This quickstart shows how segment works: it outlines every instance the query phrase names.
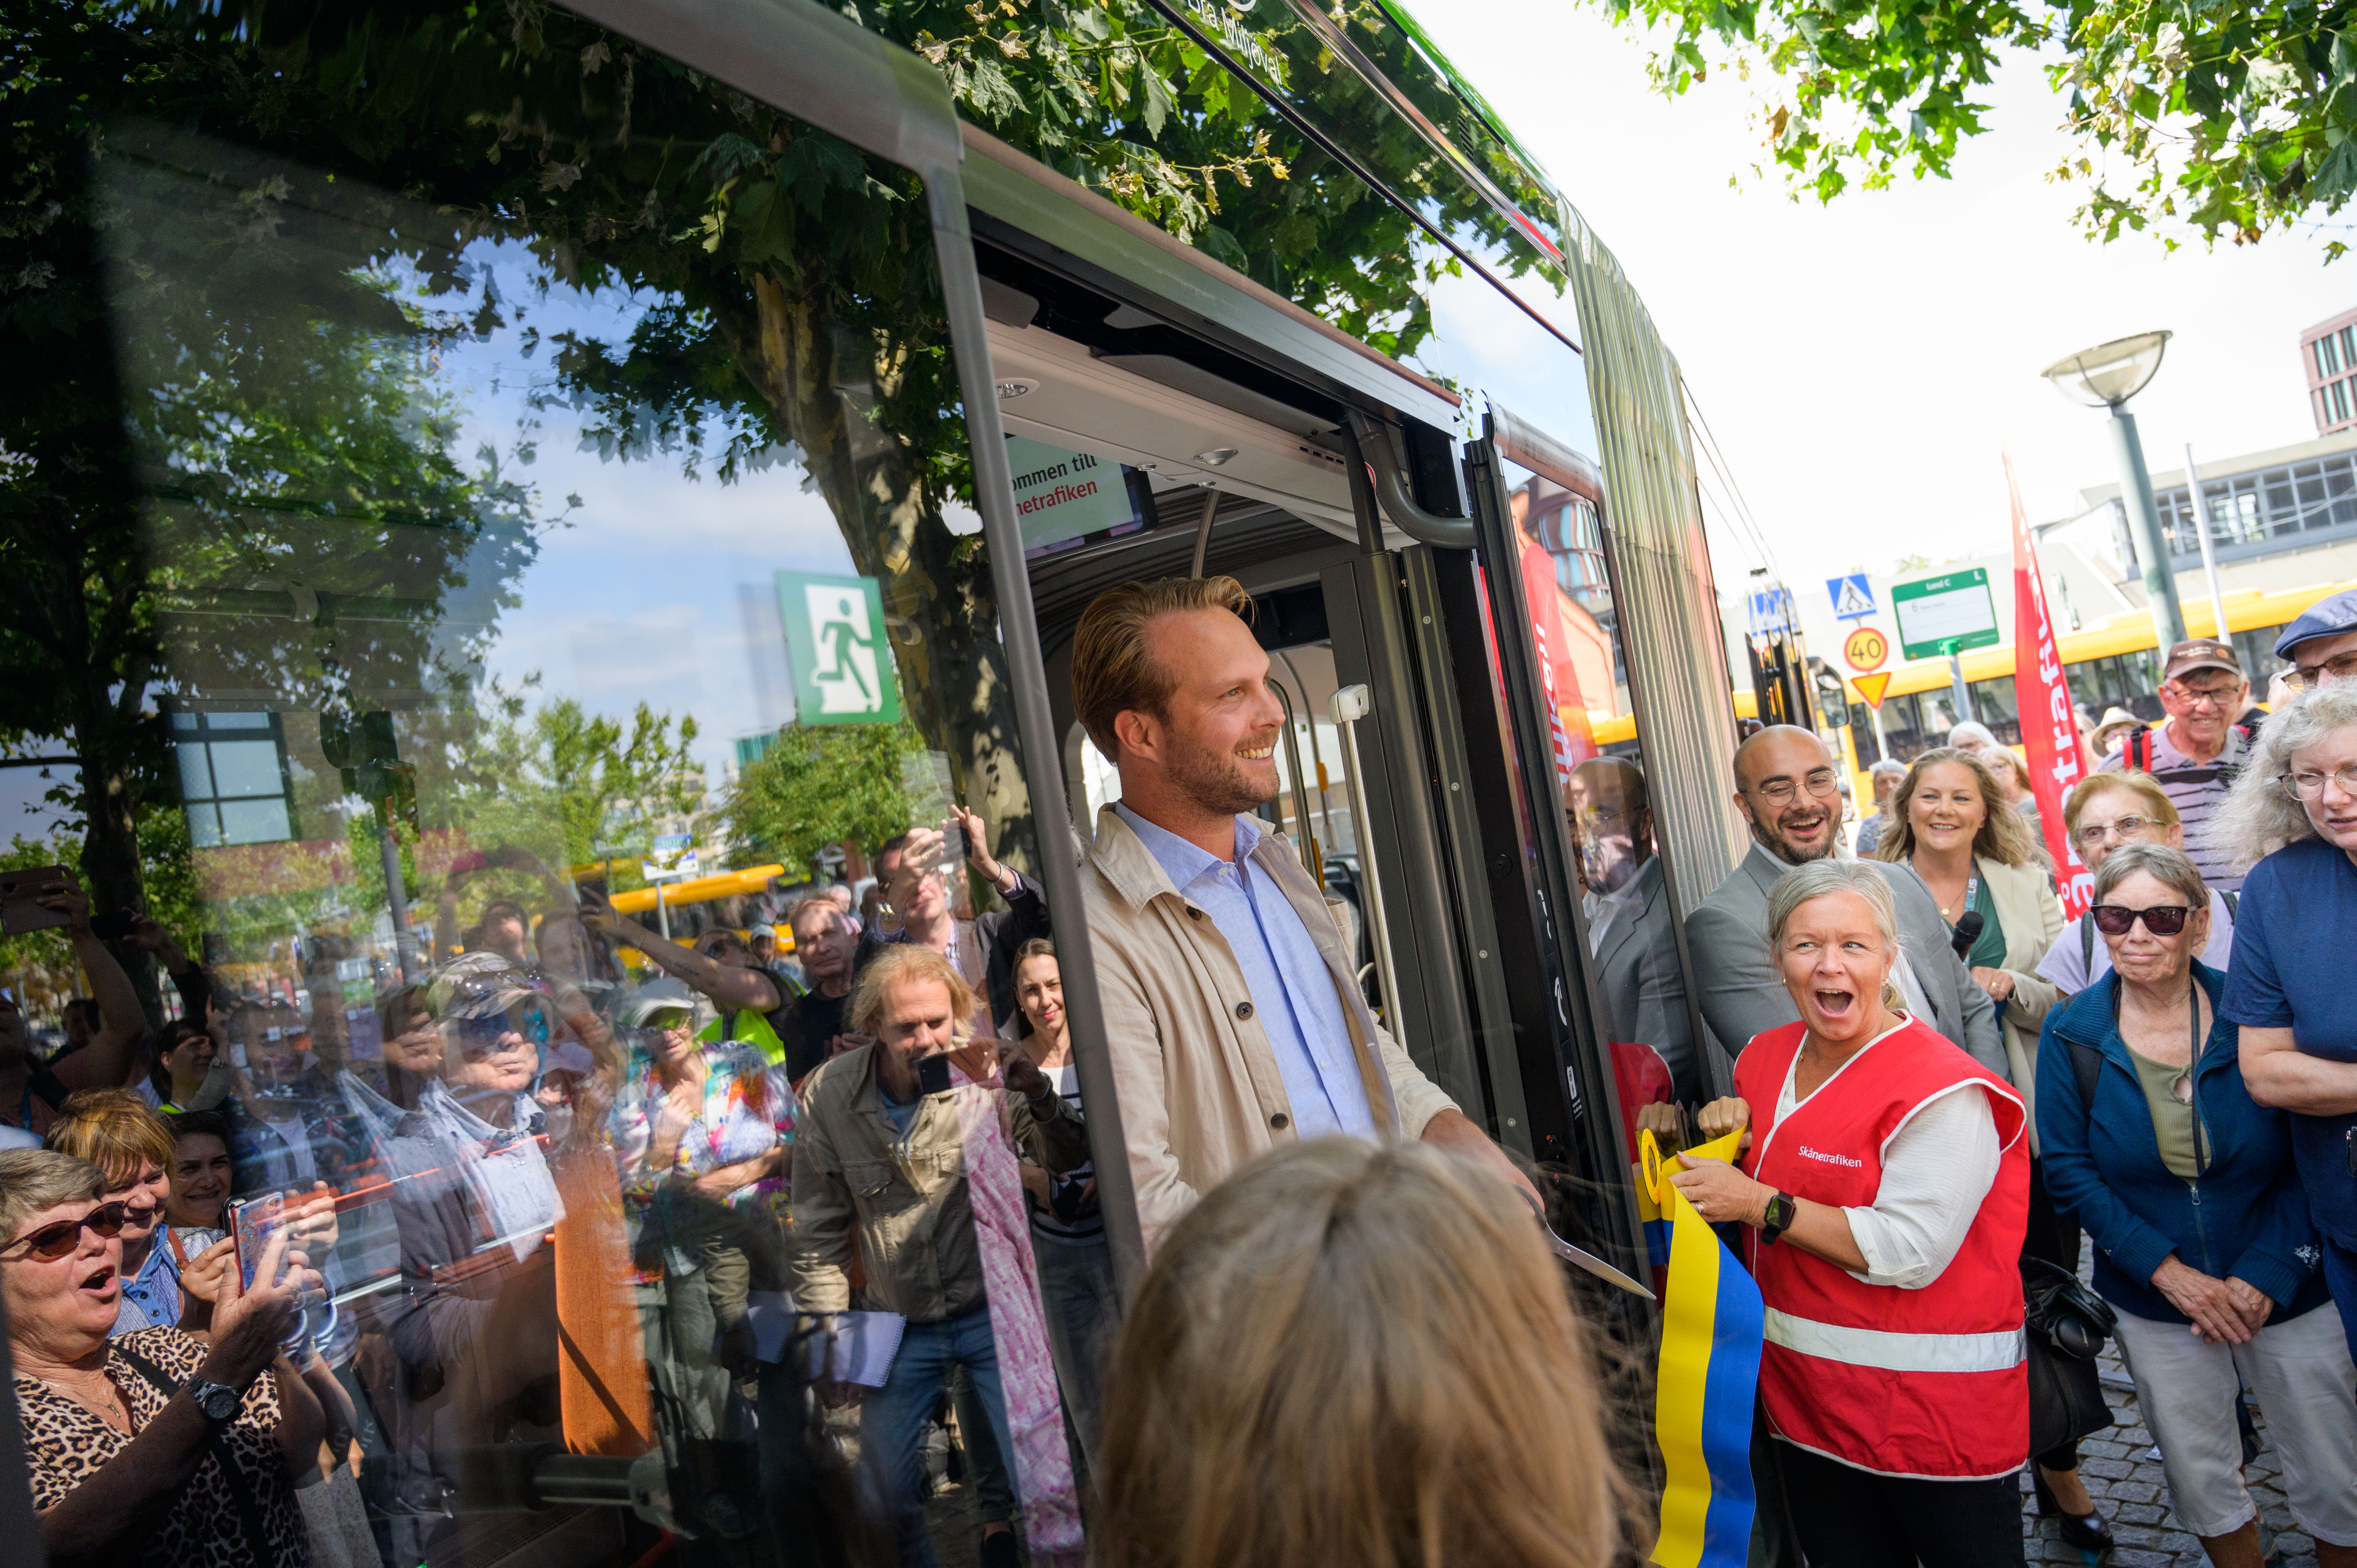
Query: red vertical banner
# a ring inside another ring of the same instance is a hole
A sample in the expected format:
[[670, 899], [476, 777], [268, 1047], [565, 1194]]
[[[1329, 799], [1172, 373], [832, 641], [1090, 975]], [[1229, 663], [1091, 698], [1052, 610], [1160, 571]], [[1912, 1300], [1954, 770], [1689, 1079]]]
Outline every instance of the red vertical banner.
[[2083, 774], [2077, 718], [2065, 677], [2032, 538], [2008, 454], [2005, 465], [2011, 511], [2016, 604], [2014, 637], [2018, 711], [2029, 778], [2067, 917], [2076, 918], [2084, 913], [2093, 897], [2093, 877], [2071, 843], [2063, 813], [2063, 800]]
[[[1598, 754], [1574, 667], [1569, 660], [1558, 602], [1560, 592], [1553, 558], [1540, 543], [1524, 544], [1520, 563], [1547, 714], [1551, 743], [1561, 783], [1567, 789], [1573, 769]], [[1564, 714], [1566, 707], [1577, 716], [1567, 727]]]

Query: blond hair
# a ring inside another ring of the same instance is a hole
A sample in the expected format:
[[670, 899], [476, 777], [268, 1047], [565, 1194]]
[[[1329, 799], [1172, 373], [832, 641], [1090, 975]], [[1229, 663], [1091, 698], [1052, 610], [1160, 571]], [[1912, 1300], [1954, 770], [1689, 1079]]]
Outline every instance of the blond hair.
[[2158, 781], [2149, 773], [2138, 770], [2092, 773], [2073, 787], [2063, 806], [2066, 829], [2075, 838], [2081, 815], [2087, 802], [2104, 790], [2118, 789], [2134, 795], [2156, 822], [2164, 826], [2181, 825], [2181, 816]]
[[1972, 755], [1950, 746], [1927, 750], [1916, 757], [1891, 801], [1896, 810], [1889, 824], [1878, 839], [1875, 852], [1877, 858], [1892, 864], [1910, 861], [1917, 843], [1908, 803], [1917, 789], [1923, 774], [1932, 767], [1950, 763], [1968, 769], [1984, 807], [1984, 821], [1972, 843], [1974, 855], [2012, 866], [2049, 864], [2023, 814], [2005, 800], [1989, 768]]
[[971, 1032], [971, 1021], [978, 1004], [977, 993], [944, 955], [934, 950], [910, 941], [888, 945], [858, 973], [846, 1011], [851, 1028], [857, 1033], [873, 1036], [879, 1031], [890, 993], [894, 987], [936, 983], [947, 987], [955, 1027], [955, 1040], [962, 1045]]
[[1223, 575], [1200, 578], [1170, 577], [1121, 585], [1095, 596], [1082, 616], [1074, 636], [1071, 681], [1075, 713], [1089, 736], [1109, 761], [1118, 762], [1120, 753], [1114, 723], [1124, 711], [1138, 711], [1160, 717], [1177, 682], [1177, 673], [1157, 663], [1148, 650], [1145, 634], [1150, 623], [1162, 615], [1216, 608], [1246, 618], [1253, 608], [1252, 599], [1236, 578]]
[[1265, 1155], [1215, 1189], [1173, 1229], [1125, 1323], [1112, 1366], [1093, 1545], [1103, 1568], [1290, 1568], [1304, 1563], [1348, 1563], [1358, 1568], [1603, 1568], [1620, 1552], [1632, 1496], [1609, 1449], [1589, 1348], [1531, 1212], [1505, 1183], [1460, 1157], [1419, 1144], [1373, 1144], [1339, 1137], [1297, 1144]]
[[145, 1162], [167, 1171], [173, 1162], [176, 1141], [169, 1128], [131, 1090], [115, 1088], [81, 1090], [70, 1094], [44, 1136], [44, 1148], [82, 1159], [98, 1167], [113, 1187], [136, 1179]]

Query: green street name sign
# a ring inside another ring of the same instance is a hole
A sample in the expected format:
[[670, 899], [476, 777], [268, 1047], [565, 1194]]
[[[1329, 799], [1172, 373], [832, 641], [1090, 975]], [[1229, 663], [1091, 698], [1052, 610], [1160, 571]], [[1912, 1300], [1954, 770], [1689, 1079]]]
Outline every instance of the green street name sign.
[[1996, 609], [1986, 568], [1974, 568], [1892, 586], [1889, 595], [1899, 628], [1903, 659], [1912, 660], [1996, 645], [2001, 640]]
[[877, 580], [862, 576], [827, 576], [781, 572], [776, 575], [781, 619], [787, 638], [799, 721], [804, 725], [897, 724], [901, 711]]

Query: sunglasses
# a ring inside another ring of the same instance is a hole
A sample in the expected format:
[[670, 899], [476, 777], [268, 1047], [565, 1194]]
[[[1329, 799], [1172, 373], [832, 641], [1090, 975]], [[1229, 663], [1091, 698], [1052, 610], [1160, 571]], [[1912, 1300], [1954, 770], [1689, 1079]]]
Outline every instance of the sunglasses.
[[52, 1262], [66, 1256], [77, 1250], [81, 1231], [86, 1228], [103, 1240], [118, 1237], [125, 1224], [125, 1205], [119, 1203], [102, 1205], [79, 1219], [56, 1221], [13, 1240], [0, 1250], [2, 1253], [22, 1243], [27, 1247], [26, 1256], [33, 1261]]
[[2126, 936], [2140, 918], [2151, 934], [2160, 937], [2175, 936], [2181, 932], [2191, 911], [2190, 906], [2158, 906], [2137, 909], [2111, 905], [2096, 905], [2090, 912], [2098, 931], [2106, 936]]

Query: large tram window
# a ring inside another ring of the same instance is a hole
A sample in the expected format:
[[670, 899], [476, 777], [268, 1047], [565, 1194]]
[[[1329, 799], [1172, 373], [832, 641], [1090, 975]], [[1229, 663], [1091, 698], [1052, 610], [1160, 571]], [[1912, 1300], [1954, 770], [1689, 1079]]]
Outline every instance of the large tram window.
[[[1024, 1026], [1012, 986], [966, 994], [914, 958], [874, 1012], [847, 1013], [843, 981], [892, 931], [967, 970], [965, 915], [1002, 910], [1047, 929], [1036, 883], [1002, 896], [985, 874], [1039, 861], [924, 190], [910, 173], [559, 11], [381, 15], [336, 47], [235, 7], [124, 45], [171, 58], [102, 129], [91, 194], [119, 374], [130, 592], [91, 607], [92, 638], [151, 639], [115, 701], [133, 812], [50, 857], [129, 868], [98, 889], [102, 907], [145, 902], [208, 974], [227, 1090], [158, 1069], [147, 1087], [167, 1106], [219, 1094], [240, 1200], [333, 1191], [339, 1223], [309, 1338], [355, 1414], [362, 1561], [647, 1562], [668, 1528], [682, 1563], [795, 1563], [853, 1497], [852, 1455], [905, 1504], [904, 1555], [968, 1558], [993, 1520], [1026, 1533], [1034, 1561], [1081, 1551], [1075, 1455], [1094, 1436], [1090, 1304], [1110, 1304], [1110, 1267], [1042, 1306], [1032, 1197], [1085, 1179], [1081, 1124], [1038, 1125], [1005, 1090], [993, 1039]], [[840, 1404], [804, 1396], [827, 1337], [791, 1306], [836, 1318]], [[228, 1220], [208, 1202], [189, 1210], [191, 1256]]]

